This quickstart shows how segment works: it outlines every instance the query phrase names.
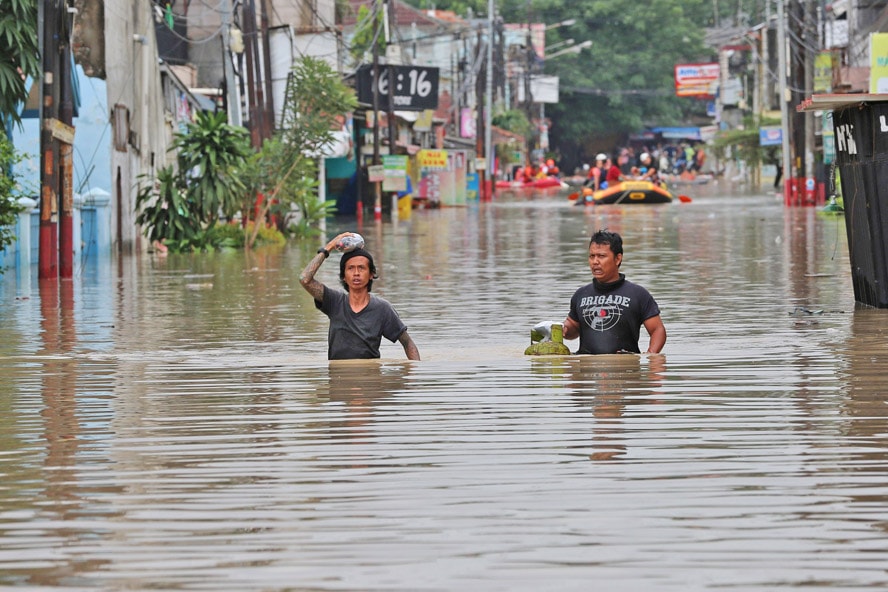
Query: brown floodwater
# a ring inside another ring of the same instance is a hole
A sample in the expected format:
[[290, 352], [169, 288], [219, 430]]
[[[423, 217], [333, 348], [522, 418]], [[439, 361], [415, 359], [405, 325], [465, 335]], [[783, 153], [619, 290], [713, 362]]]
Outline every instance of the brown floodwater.
[[[297, 280], [319, 242], [268, 251], [138, 257], [86, 264], [72, 281], [49, 284], [7, 273], [0, 283], [0, 587], [36, 590], [371, 591], [530, 590], [884, 590], [888, 585], [888, 412], [883, 374], [888, 358], [886, 311], [855, 308], [844, 219], [784, 205], [772, 195], [722, 195], [689, 187], [692, 204], [572, 208], [562, 195], [500, 196], [495, 203], [415, 212], [408, 222], [330, 223], [329, 233], [356, 229], [364, 235], [381, 272], [373, 290], [396, 304], [424, 359], [408, 362], [400, 345], [384, 342], [381, 361], [326, 362], [326, 321]], [[623, 272], [652, 291], [660, 306], [669, 336], [663, 356], [524, 357], [530, 329], [538, 321], [564, 319], [572, 291], [591, 279], [586, 260], [588, 235], [603, 226], [624, 234]], [[336, 284], [336, 254], [319, 272], [319, 280]]]

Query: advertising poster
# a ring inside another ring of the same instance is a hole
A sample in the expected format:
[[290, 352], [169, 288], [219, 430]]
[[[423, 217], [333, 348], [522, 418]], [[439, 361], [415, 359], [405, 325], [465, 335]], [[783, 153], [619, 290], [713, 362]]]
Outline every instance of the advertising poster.
[[417, 154], [417, 165], [419, 169], [419, 178], [417, 197], [427, 199], [432, 202], [448, 205], [452, 204], [455, 198], [454, 193], [454, 176], [449, 158], [448, 151], [442, 150], [420, 150]]
[[870, 93], [888, 93], [888, 33], [872, 33], [870, 39], [871, 44], [870, 51], [871, 60], [870, 83]]
[[719, 63], [700, 63], [698, 64], [681, 64], [675, 66], [675, 82], [676, 96], [704, 99], [714, 99], [717, 93], [720, 74]]

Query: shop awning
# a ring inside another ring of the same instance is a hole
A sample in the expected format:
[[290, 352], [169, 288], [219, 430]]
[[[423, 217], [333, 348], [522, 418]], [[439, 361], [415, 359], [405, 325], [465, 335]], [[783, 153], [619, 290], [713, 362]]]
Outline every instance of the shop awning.
[[682, 139], [694, 141], [701, 141], [703, 140], [700, 128], [698, 127], [657, 127], [650, 130], [655, 133], [659, 134], [665, 139]]

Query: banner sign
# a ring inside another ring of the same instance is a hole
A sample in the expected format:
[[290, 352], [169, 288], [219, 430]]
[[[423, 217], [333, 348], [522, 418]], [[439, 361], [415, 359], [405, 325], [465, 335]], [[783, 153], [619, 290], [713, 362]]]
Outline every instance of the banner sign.
[[[393, 66], [379, 66], [379, 79], [375, 87], [378, 93], [379, 108], [384, 110], [389, 108], [389, 70], [393, 79], [394, 92], [392, 98], [394, 110], [405, 111], [422, 111], [428, 109], [438, 109], [439, 68], [429, 67], [391, 65]], [[374, 82], [372, 65], [365, 65], [360, 67], [357, 73], [357, 82], [358, 100], [362, 103], [373, 105]]]
[[703, 63], [701, 64], [681, 64], [675, 66], [675, 80], [676, 96], [683, 97], [690, 97], [704, 99], [714, 99], [717, 93], [720, 74], [719, 63]]

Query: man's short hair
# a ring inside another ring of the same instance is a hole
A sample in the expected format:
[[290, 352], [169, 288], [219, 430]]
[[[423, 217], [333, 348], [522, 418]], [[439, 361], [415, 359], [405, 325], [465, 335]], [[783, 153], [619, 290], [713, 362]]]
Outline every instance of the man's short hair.
[[589, 244], [590, 248], [592, 244], [608, 245], [615, 256], [623, 254], [623, 245], [621, 236], [617, 233], [603, 229], [595, 232], [592, 236]]
[[340, 260], [340, 272], [339, 277], [343, 286], [347, 292], [350, 289], [345, 279], [346, 264], [348, 260], [356, 256], [362, 256], [368, 259], [371, 278], [368, 284], [368, 291], [372, 290], [373, 279], [378, 278], [377, 270], [372, 255], [367, 251], [362, 248], [358, 248], [351, 251], [345, 252]]

